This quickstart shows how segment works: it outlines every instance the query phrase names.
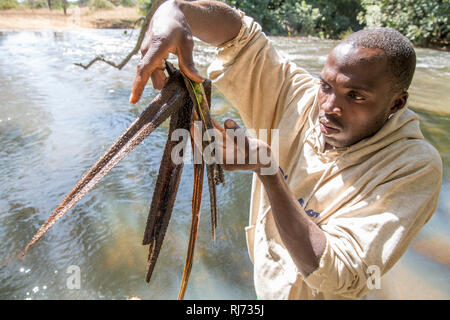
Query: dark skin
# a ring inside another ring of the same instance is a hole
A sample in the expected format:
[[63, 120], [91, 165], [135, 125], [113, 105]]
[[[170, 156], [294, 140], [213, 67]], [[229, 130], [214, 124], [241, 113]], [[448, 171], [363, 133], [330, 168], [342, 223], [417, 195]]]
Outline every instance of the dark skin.
[[[398, 93], [391, 92], [392, 82], [383, 53], [379, 50], [355, 48], [347, 45], [338, 45], [330, 54], [321, 74], [321, 86], [319, 94], [321, 129], [326, 138], [326, 148], [346, 147], [372, 135], [380, 129], [391, 114], [405, 106], [408, 95], [406, 92]], [[162, 4], [153, 17], [141, 50], [142, 58], [137, 68], [137, 72], [130, 98], [130, 103], [138, 102], [150, 76], [156, 89], [161, 89], [167, 81], [163, 71], [164, 61], [170, 52], [178, 56], [180, 69], [193, 81], [201, 82], [203, 79], [195, 69], [192, 56], [193, 43], [192, 35], [212, 45], [218, 46], [236, 37], [241, 27], [240, 15], [224, 3], [212, 1], [198, 1], [192, 2], [171, 0]], [[228, 164], [223, 167], [227, 170], [251, 170], [257, 174], [264, 186], [271, 204], [273, 216], [281, 238], [301, 274], [305, 277], [316, 270], [326, 245], [325, 233], [308, 216], [297, 200], [279, 171], [272, 175], [263, 175], [261, 169], [270, 166], [266, 163]], [[226, 142], [221, 146], [223, 155], [232, 154], [243, 153], [249, 158], [249, 154], [263, 148], [266, 154], [270, 154], [270, 146], [260, 140], [245, 136], [245, 150], [240, 150], [237, 145], [226, 149]], [[214, 124], [225, 142], [229, 139], [224, 129], [240, 129], [234, 121], [227, 120], [223, 129], [220, 125]]]
[[320, 76], [321, 82], [319, 93], [320, 114], [319, 119], [322, 132], [325, 136], [327, 148], [338, 147], [348, 147], [376, 133], [384, 124], [390, 115], [396, 112], [405, 106], [408, 96], [407, 92], [391, 92], [394, 84], [392, 77], [388, 71], [387, 59], [382, 49], [356, 48], [348, 44], [341, 44], [334, 48], [328, 57]]

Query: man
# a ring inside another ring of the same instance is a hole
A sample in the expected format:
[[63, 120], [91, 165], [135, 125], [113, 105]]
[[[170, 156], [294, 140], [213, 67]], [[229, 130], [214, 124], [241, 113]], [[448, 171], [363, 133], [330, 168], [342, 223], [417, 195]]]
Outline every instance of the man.
[[[413, 238], [431, 217], [437, 205], [442, 177], [442, 165], [438, 152], [422, 137], [417, 116], [405, 107], [415, 66], [415, 53], [410, 42], [396, 31], [384, 28], [356, 32], [332, 50], [318, 80], [292, 63], [281, 58], [261, 31], [261, 27], [250, 18], [222, 3], [211, 1], [167, 1], [155, 13], [147, 33], [130, 100], [131, 104], [138, 101], [150, 76], [155, 88], [160, 89], [165, 85], [164, 62], [170, 52], [178, 56], [181, 70], [194, 81], [203, 81], [194, 66], [192, 55], [192, 35], [218, 47], [218, 56], [208, 70], [209, 77], [239, 111], [246, 127], [252, 129], [278, 129], [278, 139], [269, 134], [264, 141], [248, 136], [247, 141], [252, 147], [247, 153], [260, 149], [279, 150], [271, 155], [282, 170], [272, 175], [262, 175], [263, 163], [226, 165], [225, 170], [254, 170], [251, 203], [250, 224], [246, 229], [249, 254], [254, 266], [255, 289], [259, 299], [338, 299], [363, 297], [368, 291], [369, 270], [378, 269], [382, 275], [394, 265], [407, 249]], [[226, 120], [225, 129], [238, 129], [233, 120]]]

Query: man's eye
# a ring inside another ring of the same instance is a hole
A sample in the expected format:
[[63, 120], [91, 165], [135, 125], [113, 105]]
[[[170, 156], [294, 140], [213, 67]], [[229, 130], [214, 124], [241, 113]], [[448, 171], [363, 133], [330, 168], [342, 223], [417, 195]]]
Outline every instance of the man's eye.
[[362, 101], [360, 100], [365, 100], [365, 97], [360, 94], [356, 93], [358, 92], [351, 91], [350, 93], [349, 91], [349, 97], [355, 100]]
[[323, 90], [327, 90], [331, 88], [328, 84], [322, 81], [320, 84], [320, 85], [322, 89]]

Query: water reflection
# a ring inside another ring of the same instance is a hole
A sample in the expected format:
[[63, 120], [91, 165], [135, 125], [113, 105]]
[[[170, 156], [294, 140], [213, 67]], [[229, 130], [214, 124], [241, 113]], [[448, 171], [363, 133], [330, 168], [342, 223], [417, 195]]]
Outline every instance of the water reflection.
[[[104, 64], [96, 64], [87, 71], [75, 66], [74, 62], [87, 62], [97, 54], [107, 54], [109, 59], [119, 62], [133, 46], [137, 35], [124, 35], [123, 30], [78, 30], [74, 32], [0, 32], [0, 143], [0, 173], [3, 177], [0, 192], [0, 299], [125, 299], [131, 296], [138, 296], [144, 299], [172, 299], [176, 297], [181, 278], [189, 233], [193, 174], [192, 165], [185, 166], [171, 222], [150, 286], [144, 282], [146, 250], [140, 243], [167, 133], [167, 123], [157, 130], [128, 156], [90, 193], [46, 234], [23, 261], [18, 261], [17, 256], [43, 221], [84, 173], [157, 94], [149, 85], [138, 105], [129, 106], [128, 99], [138, 59], [137, 55], [121, 72]], [[450, 219], [449, 138], [445, 131], [450, 125], [448, 104], [449, 53], [420, 49], [410, 103], [420, 115], [425, 136], [440, 151], [444, 164], [445, 178], [438, 210], [397, 266], [383, 279], [383, 291], [372, 293], [371, 298], [449, 298], [449, 262], [447, 253], [450, 242], [447, 234]], [[210, 241], [209, 202], [204, 202], [199, 236], [187, 299], [254, 299], [252, 267], [248, 258], [243, 229], [247, 224], [252, 175], [245, 173], [226, 173], [226, 186], [218, 188], [220, 217], [216, 244]], [[314, 74], [319, 73], [333, 42], [279, 37], [271, 40], [283, 53]], [[238, 114], [218, 91], [213, 90], [214, 115], [220, 123], [227, 118], [238, 119]], [[194, 54], [198, 69], [204, 74], [214, 55], [214, 49], [199, 43]], [[77, 265], [81, 270], [81, 290], [70, 290], [66, 287], [67, 267]]]

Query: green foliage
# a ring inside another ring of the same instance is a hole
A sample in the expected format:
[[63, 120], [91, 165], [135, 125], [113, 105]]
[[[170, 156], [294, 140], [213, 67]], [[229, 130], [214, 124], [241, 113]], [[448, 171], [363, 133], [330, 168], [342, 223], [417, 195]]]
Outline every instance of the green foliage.
[[25, 6], [29, 8], [35, 9], [40, 8], [48, 8], [48, 5], [47, 0], [25, 0], [24, 3]]
[[318, 26], [322, 22], [323, 17], [318, 8], [313, 8], [313, 6], [305, 2], [307, 1], [286, 1], [279, 9], [280, 24], [283, 30], [287, 31], [289, 35], [291, 34], [314, 35], [318, 35]]
[[337, 1], [319, 0], [312, 0], [314, 1], [309, 1], [314, 7], [319, 9], [322, 19], [319, 23], [318, 28], [328, 38], [338, 38], [341, 33], [348, 33], [348, 30], [357, 31], [363, 27], [358, 20], [358, 14], [362, 9], [360, 0], [341, 0]]
[[110, 2], [116, 6], [120, 6], [118, 5], [125, 7], [132, 7], [136, 6], [137, 2], [137, 0], [109, 0]]
[[136, 0], [120, 0], [120, 3], [119, 4], [124, 7], [132, 7], [136, 6], [137, 2]]
[[[351, 33], [365, 27], [384, 26], [395, 28], [411, 40], [414, 44], [424, 46], [450, 46], [450, 0], [333, 0], [224, 0], [220, 0], [243, 11], [260, 23], [266, 33], [273, 35], [310, 35], [319, 37], [336, 39], [345, 37]], [[153, 0], [78, 0], [79, 5], [87, 4], [91, 9], [108, 9], [118, 5], [127, 6], [137, 6], [142, 14], [146, 14], [152, 6]], [[37, 8], [48, 8], [48, 0], [25, 0], [20, 3], [16, 0], [0, 0], [0, 10], [20, 7]], [[53, 9], [62, 9], [62, 0], [50, 0]]]
[[63, 10], [64, 6], [67, 8], [69, 8], [70, 5], [67, 0], [51, 0], [52, 9], [61, 10]]
[[321, 0], [263, 0], [259, 1], [247, 0], [225, 0], [225, 2], [240, 9], [252, 17], [261, 24], [265, 32], [272, 34], [287, 34], [291, 35], [295, 34], [310, 35], [328, 38], [336, 38], [342, 33], [350, 29], [355, 30], [363, 28], [357, 18], [357, 14], [361, 9], [360, 0], [339, 0], [335, 1]]
[[92, 9], [110, 9], [114, 8], [114, 4], [107, 0], [89, 0], [88, 5], [89, 8]]
[[394, 28], [402, 33], [412, 41], [416, 45], [428, 46], [432, 44], [444, 45], [450, 43], [450, 27], [449, 23], [450, 11], [450, 5], [449, 0], [405, 0], [401, 1], [389, 0], [361, 0], [365, 13], [359, 15], [359, 20], [366, 25], [370, 27], [375, 26], [385, 26]]
[[49, 8], [49, 2], [51, 6], [51, 9], [55, 9], [58, 10], [63, 8], [64, 6], [69, 7], [69, 3], [65, 0], [25, 0], [21, 3], [22, 7], [35, 9], [44, 8]]
[[327, 0], [263, 0], [259, 1], [249, 0], [224, 0], [222, 1], [240, 9], [260, 23], [267, 34], [304, 34], [316, 36], [323, 38], [342, 38], [354, 31], [367, 27], [378, 26], [387, 26], [399, 30], [415, 44], [424, 46], [435, 45], [445, 46], [450, 44], [450, 5], [449, 0], [338, 0], [331, 1]]
[[0, 10], [3, 10], [17, 8], [19, 7], [19, 3], [15, 0], [0, 0]]
[[138, 7], [139, 11], [141, 14], [146, 15], [147, 13], [150, 9], [152, 5], [152, 0], [137, 0]]

